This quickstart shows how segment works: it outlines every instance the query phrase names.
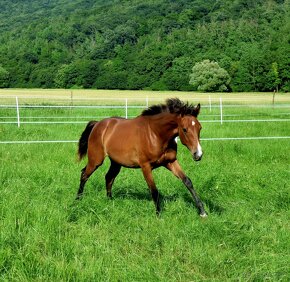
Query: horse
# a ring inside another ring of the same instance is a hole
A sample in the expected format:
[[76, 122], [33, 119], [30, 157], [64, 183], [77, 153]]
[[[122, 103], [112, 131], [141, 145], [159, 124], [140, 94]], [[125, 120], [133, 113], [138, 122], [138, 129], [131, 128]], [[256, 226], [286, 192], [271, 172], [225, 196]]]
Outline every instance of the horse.
[[112, 117], [97, 121], [89, 121], [80, 138], [78, 145], [78, 154], [79, 160], [82, 160], [87, 153], [88, 159], [86, 166], [81, 171], [80, 183], [76, 199], [80, 199], [83, 194], [85, 184], [94, 171], [103, 164], [105, 157], [109, 157], [111, 164], [109, 170], [105, 176], [107, 196], [112, 198], [112, 186], [122, 167], [131, 168], [141, 168], [144, 177], [151, 192], [152, 198], [155, 204], [156, 212], [159, 216], [161, 210], [160, 195], [153, 178], [152, 170], [160, 167], [164, 167], [170, 171], [183, 182], [192, 196], [201, 217], [207, 216], [202, 202], [196, 192], [189, 177], [183, 171], [177, 159], [177, 148], [176, 137], [178, 137], [183, 145], [187, 147], [195, 161], [200, 161], [203, 154], [200, 142], [200, 135], [201, 125], [197, 118], [200, 111], [200, 104], [194, 105], [184, 102], [177, 98], [166, 99], [166, 104], [153, 105], [144, 110], [140, 115], [132, 119], [126, 119], [119, 117]]

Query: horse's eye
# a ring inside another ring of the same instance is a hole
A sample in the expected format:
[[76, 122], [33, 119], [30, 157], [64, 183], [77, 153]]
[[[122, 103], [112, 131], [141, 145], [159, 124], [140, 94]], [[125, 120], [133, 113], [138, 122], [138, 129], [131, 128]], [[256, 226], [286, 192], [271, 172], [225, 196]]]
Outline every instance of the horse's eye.
[[187, 129], [185, 128], [183, 128], [183, 132], [186, 133], [187, 133]]

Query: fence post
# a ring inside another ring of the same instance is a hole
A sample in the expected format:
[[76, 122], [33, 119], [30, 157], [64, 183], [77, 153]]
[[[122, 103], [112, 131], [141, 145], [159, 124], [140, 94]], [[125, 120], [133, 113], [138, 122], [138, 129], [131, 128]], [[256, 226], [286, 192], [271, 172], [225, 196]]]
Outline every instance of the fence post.
[[147, 95], [146, 98], [146, 106], [148, 110], [149, 104], [149, 100]]
[[210, 113], [212, 109], [211, 100], [211, 96], [209, 94], [209, 105]]
[[71, 94], [70, 97], [71, 102], [71, 106], [73, 106], [73, 93], [71, 89], [70, 94]]
[[275, 102], [275, 98], [276, 90], [273, 91], [272, 101], [272, 105], [274, 108]]
[[19, 129], [20, 126], [20, 118], [19, 107], [18, 98], [16, 95], [16, 107], [17, 119], [17, 123]]
[[223, 108], [222, 103], [222, 99], [220, 96], [220, 121], [222, 125], [223, 123]]
[[128, 116], [128, 98], [126, 98], [125, 101], [125, 117], [127, 120]]

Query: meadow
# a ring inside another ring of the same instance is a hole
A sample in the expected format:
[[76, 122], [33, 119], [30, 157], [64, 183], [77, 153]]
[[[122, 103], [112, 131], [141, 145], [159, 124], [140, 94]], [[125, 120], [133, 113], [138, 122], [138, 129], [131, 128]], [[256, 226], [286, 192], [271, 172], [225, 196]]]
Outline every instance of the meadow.
[[[108, 160], [95, 172], [87, 183], [82, 201], [74, 201], [79, 183], [80, 171], [85, 165], [85, 160], [78, 164], [76, 156], [77, 141], [88, 120], [107, 115], [124, 115], [124, 109], [68, 108], [20, 108], [22, 122], [19, 129], [15, 123], [0, 123], [0, 130], [0, 281], [289, 281], [290, 215], [290, 144], [289, 139], [253, 139], [257, 137], [289, 136], [289, 93], [277, 98], [278, 106], [272, 107], [272, 94], [253, 94], [251, 102], [240, 94], [229, 96], [224, 108], [224, 119], [221, 125], [217, 94], [215, 105], [211, 112], [207, 104], [208, 95], [198, 94], [192, 98], [188, 93], [165, 93], [155, 99], [157, 93], [141, 93], [143, 101], [149, 95], [151, 103], [158, 102], [168, 96], [179, 96], [185, 99], [189, 97], [194, 101], [201, 100], [203, 108], [199, 118], [202, 122], [202, 145], [204, 156], [201, 162], [194, 163], [186, 148], [178, 143], [178, 159], [184, 170], [192, 180], [200, 197], [204, 201], [209, 217], [201, 219], [187, 190], [180, 181], [162, 167], [154, 171], [155, 181], [164, 199], [164, 209], [160, 217], [156, 217], [154, 205], [140, 170], [122, 169], [114, 184], [112, 201], [106, 198], [104, 177], [109, 165]], [[64, 102], [62, 93], [56, 92], [48, 98], [22, 96], [24, 104], [56, 105]], [[0, 117], [1, 122], [15, 121], [15, 110], [2, 107]], [[4, 143], [8, 141], [31, 141], [61, 140], [73, 141], [66, 143]], [[135, 116], [141, 112], [142, 108], [129, 108], [129, 116]], [[222, 138], [253, 137], [248, 140], [239, 139], [229, 140]], [[5, 93], [12, 101], [16, 94]], [[88, 91], [87, 98], [93, 98], [94, 94]], [[105, 97], [113, 98], [113, 94], [106, 93]], [[117, 97], [126, 98], [123, 92]], [[229, 107], [238, 101], [239, 106]], [[65, 92], [69, 100], [71, 93]], [[0, 100], [1, 105], [8, 101]], [[57, 121], [64, 123], [50, 123]]]

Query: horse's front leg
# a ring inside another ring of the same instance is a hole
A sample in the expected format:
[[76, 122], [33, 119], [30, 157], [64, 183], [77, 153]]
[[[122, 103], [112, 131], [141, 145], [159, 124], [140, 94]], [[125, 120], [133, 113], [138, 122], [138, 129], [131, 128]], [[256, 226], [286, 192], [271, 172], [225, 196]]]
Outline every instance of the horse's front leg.
[[207, 215], [205, 211], [204, 206], [202, 202], [199, 198], [195, 190], [189, 177], [185, 175], [185, 174], [181, 168], [177, 160], [173, 161], [175, 162], [169, 163], [165, 166], [165, 167], [171, 171], [175, 176], [182, 180], [184, 184], [187, 188], [192, 196], [199, 211], [200, 216], [203, 217], [207, 217]]
[[160, 203], [161, 199], [160, 194], [155, 184], [152, 173], [152, 169], [150, 164], [148, 164], [141, 166], [141, 167], [144, 177], [151, 192], [152, 197], [155, 204], [156, 210], [157, 215], [159, 215], [161, 211], [161, 207]]

